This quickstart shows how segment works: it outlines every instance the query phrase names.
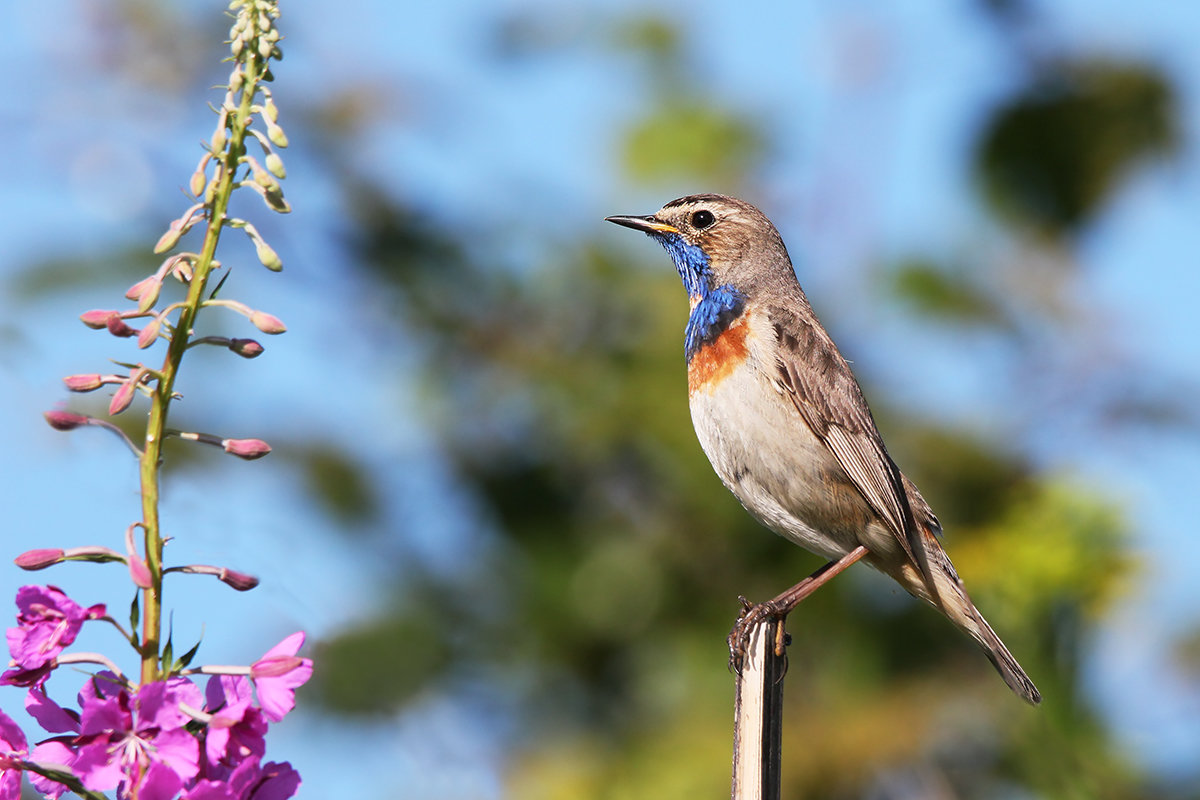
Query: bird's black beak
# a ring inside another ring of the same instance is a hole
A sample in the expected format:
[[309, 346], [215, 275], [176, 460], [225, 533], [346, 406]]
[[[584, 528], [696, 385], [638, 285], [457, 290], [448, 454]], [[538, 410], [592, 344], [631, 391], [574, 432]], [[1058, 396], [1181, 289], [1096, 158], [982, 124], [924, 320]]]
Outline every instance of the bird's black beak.
[[671, 234], [678, 234], [679, 230], [674, 226], [661, 221], [653, 215], [641, 216], [629, 216], [617, 215], [604, 218], [607, 221], [652, 235]]

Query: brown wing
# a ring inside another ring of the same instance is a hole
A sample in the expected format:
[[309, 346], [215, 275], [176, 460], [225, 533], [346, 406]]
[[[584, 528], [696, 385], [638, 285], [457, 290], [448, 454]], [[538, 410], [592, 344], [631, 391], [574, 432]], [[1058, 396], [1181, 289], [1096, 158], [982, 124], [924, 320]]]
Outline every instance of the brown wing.
[[888, 527], [912, 560], [932, 583], [927, 557], [907, 494], [905, 479], [887, 452], [864, 397], [847, 364], [825, 332], [815, 325], [783, 323], [780, 315], [772, 315], [778, 344], [778, 370], [780, 382], [807, 425], [834, 455], [857, 489]]

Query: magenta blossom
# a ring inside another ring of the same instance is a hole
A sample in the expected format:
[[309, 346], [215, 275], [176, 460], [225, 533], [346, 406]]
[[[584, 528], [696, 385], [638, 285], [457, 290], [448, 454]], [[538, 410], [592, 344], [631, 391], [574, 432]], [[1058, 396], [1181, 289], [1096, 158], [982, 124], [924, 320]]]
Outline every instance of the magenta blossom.
[[88, 620], [103, 618], [106, 614], [105, 606], [100, 604], [84, 609], [54, 586], [24, 586], [19, 589], [16, 598], [18, 609], [18, 627], [7, 629], [7, 642], [15, 665], [25, 670], [38, 670], [49, 663], [74, 641], [83, 623]]
[[184, 727], [191, 718], [181, 709], [181, 703], [198, 709], [202, 701], [199, 689], [186, 678], [178, 677], [143, 685], [133, 694], [108, 673], [101, 673], [86, 685], [80, 695], [80, 734], [72, 768], [87, 788], [98, 791], [110, 790], [121, 786], [121, 794], [147, 800], [174, 797], [199, 771], [198, 741]]
[[243, 761], [225, 781], [204, 780], [197, 781], [195, 785], [183, 795], [181, 800], [286, 800], [295, 794], [301, 783], [300, 775], [286, 762], [281, 763], [271, 762], [260, 766], [257, 759]]
[[206, 687], [206, 711], [212, 715], [205, 734], [206, 776], [215, 777], [231, 771], [247, 759], [259, 760], [265, 753], [265, 736], [268, 724], [261, 710], [252, 706], [251, 684], [245, 677], [228, 675], [211, 676]]
[[278, 722], [295, 707], [294, 690], [311, 678], [313, 668], [311, 659], [295, 656], [305, 641], [304, 632], [297, 632], [287, 637], [251, 666], [251, 677], [255, 685], [259, 704], [268, 720]]
[[27, 741], [19, 726], [0, 710], [0, 800], [19, 800], [21, 792], [21, 779], [22, 769], [21, 762], [27, 752]]

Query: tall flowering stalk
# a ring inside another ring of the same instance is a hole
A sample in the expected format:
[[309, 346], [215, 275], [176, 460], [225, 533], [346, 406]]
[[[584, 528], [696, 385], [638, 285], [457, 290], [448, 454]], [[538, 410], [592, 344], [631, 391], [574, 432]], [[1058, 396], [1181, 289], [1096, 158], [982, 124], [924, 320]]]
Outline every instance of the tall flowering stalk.
[[[222, 232], [234, 228], [248, 235], [258, 261], [274, 272], [282, 268], [279, 257], [251, 223], [228, 215], [230, 197], [239, 188], [256, 192], [272, 212], [289, 212], [280, 184], [286, 173], [277, 151], [288, 144], [269, 87], [272, 60], [280, 58], [276, 0], [232, 0], [235, 23], [230, 34], [233, 67], [213, 135], [188, 185], [196, 202], [171, 223], [155, 247], [156, 254], [171, 253], [194, 228], [203, 231], [199, 249], [169, 254], [154, 273], [127, 290], [133, 308], [88, 311], [80, 317], [86, 326], [135, 340], [137, 350], [149, 351], [162, 340], [166, 350], [159, 364], [116, 362], [122, 372], [71, 375], [63, 380], [71, 392], [89, 392], [115, 386], [108, 408], [109, 418], [125, 412], [143, 395], [150, 405], [144, 434], [138, 442], [108, 419], [62, 410], [46, 412], [47, 422], [59, 431], [94, 425], [117, 434], [139, 459], [142, 518], [128, 526], [121, 550], [100, 546], [35, 549], [15, 559], [22, 569], [39, 570], [64, 561], [121, 562], [138, 590], [128, 630], [99, 604], [84, 608], [54, 586], [26, 586], [19, 589], [17, 625], [6, 632], [12, 660], [0, 683], [29, 688], [25, 708], [51, 736], [30, 749], [21, 728], [0, 712], [0, 800], [17, 800], [23, 770], [37, 789], [54, 798], [69, 790], [87, 798], [109, 791], [137, 800], [261, 800], [290, 797], [299, 785], [299, 776], [288, 764], [264, 763], [266, 730], [294, 707], [294, 690], [311, 676], [311, 660], [297, 656], [304, 634], [292, 634], [249, 666], [192, 666], [198, 645], [180, 657], [163, 637], [163, 579], [171, 573], [212, 575], [241, 592], [258, 584], [254, 576], [211, 565], [165, 566], [159, 504], [163, 441], [171, 436], [212, 446], [248, 460], [271, 452], [265, 441], [174, 430], [166, 426], [185, 352], [196, 346], [220, 346], [243, 358], [255, 358], [264, 348], [254, 339], [194, 335], [200, 311], [242, 314], [262, 334], [282, 334], [287, 328], [273, 315], [216, 295], [228, 273], [210, 289], [211, 280], [223, 267], [215, 258]], [[104, 654], [68, 652], [83, 625], [95, 622], [110, 624], [128, 641], [139, 659], [136, 681]], [[77, 694], [78, 709], [51, 700], [45, 685], [53, 671], [64, 664], [98, 665]], [[161, 294], [172, 279], [184, 287], [182, 299], [162, 305]], [[203, 691], [193, 680], [209, 676]]]

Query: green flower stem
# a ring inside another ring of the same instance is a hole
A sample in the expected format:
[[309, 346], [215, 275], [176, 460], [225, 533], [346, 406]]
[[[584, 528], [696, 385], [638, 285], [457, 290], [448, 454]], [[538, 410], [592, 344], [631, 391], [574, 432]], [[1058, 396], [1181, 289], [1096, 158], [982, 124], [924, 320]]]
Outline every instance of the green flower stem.
[[45, 766], [34, 761], [24, 760], [19, 762], [21, 769], [32, 772], [61, 784], [80, 797], [90, 800], [109, 800], [102, 792], [89, 790], [83, 785], [81, 780], [68, 770]]
[[231, 82], [241, 91], [238, 109], [230, 115], [228, 125], [230, 132], [222, 152], [212, 154], [218, 165], [212, 179], [215, 183], [206, 210], [207, 223], [202, 248], [193, 261], [193, 272], [186, 299], [181, 305], [156, 387], [153, 391], [144, 447], [140, 459], [140, 470], [145, 556], [151, 577], [151, 587], [142, 590], [141, 684], [162, 680], [169, 665], [163, 665], [161, 659], [163, 540], [159, 517], [159, 501], [161, 450], [175, 383], [183, 356], [188, 347], [196, 316], [202, 303], [222, 229], [228, 222], [227, 211], [230, 197], [237, 184], [236, 175], [240, 168], [255, 95], [267, 64], [254, 48], [244, 48], [234, 72], [235, 79], [241, 70], [241, 83]]

